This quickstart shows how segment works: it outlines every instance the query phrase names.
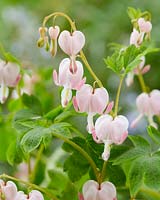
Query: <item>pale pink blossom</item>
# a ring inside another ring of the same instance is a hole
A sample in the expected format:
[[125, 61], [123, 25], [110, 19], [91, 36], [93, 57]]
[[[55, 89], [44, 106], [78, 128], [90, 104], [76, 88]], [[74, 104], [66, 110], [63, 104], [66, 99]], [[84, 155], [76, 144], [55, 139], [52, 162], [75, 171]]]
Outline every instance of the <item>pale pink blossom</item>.
[[139, 47], [143, 41], [144, 33], [140, 33], [135, 29], [134, 28], [132, 34], [131, 32], [130, 41], [130, 45], [134, 44], [136, 47]]
[[150, 21], [145, 21], [145, 19], [143, 18], [139, 18], [138, 21], [138, 25], [141, 33], [142, 32], [147, 33], [151, 32], [152, 28], [152, 25]]
[[54, 26], [56, 27], [50, 27], [49, 30], [48, 30], [51, 41], [50, 50], [52, 56], [55, 56], [57, 52], [57, 39], [60, 32], [60, 30], [59, 26]]
[[92, 133], [92, 129], [94, 128], [93, 119], [94, 115], [98, 113], [98, 114], [102, 114], [105, 110], [109, 101], [109, 96], [107, 90], [104, 88], [103, 87], [94, 89], [88, 84], [84, 84], [81, 88], [81, 89], [76, 92], [76, 96], [74, 97], [73, 98], [73, 104], [76, 111], [82, 112], [86, 112], [88, 115], [87, 119], [88, 123], [88, 132], [91, 133]]
[[17, 188], [15, 184], [11, 181], [7, 181], [6, 183], [2, 180], [0, 180], [0, 190], [3, 195], [4, 195], [5, 199], [6, 200], [16, 200], [17, 190]]
[[94, 140], [98, 143], [104, 143], [104, 151], [102, 155], [103, 160], [108, 160], [108, 159], [110, 155], [110, 145], [113, 144], [113, 143], [118, 145], [123, 143], [126, 138], [128, 135], [128, 128], [129, 124], [128, 120], [125, 116], [119, 115], [114, 118], [110, 115], [108, 114], [106, 114], [101, 116], [96, 120], [95, 124], [95, 128], [93, 131]]
[[92, 180], [88, 180], [83, 186], [82, 191], [84, 200], [116, 200], [116, 195], [117, 197], [116, 190], [116, 189], [114, 185], [110, 182], [106, 181], [102, 183], [99, 185], [96, 181]]
[[157, 126], [155, 122], [153, 120], [153, 116], [156, 115], [160, 115], [160, 91], [158, 90], [154, 90], [148, 94], [147, 93], [143, 93], [138, 96], [136, 100], [136, 105], [140, 114], [131, 124], [131, 126], [132, 128], [136, 126], [139, 121], [140, 121], [143, 116], [146, 116], [150, 125], [155, 127], [156, 128]]
[[20, 74], [20, 68], [18, 64], [10, 62], [0, 61], [0, 102], [3, 104], [6, 100], [9, 94], [9, 90], [8, 87], [15, 87], [18, 83], [21, 77]]
[[77, 55], [81, 50], [83, 47], [85, 43], [85, 37], [83, 33], [79, 31], [74, 31], [73, 33], [69, 33], [71, 32], [64, 30], [66, 31], [61, 32], [61, 33], [58, 40], [59, 44], [59, 45], [64, 52], [68, 55], [70, 56], [70, 65], [71, 71], [76, 72], [77, 68], [76, 62], [75, 60]]
[[145, 56], [141, 57], [141, 61], [139, 65], [137, 65], [137, 67], [133, 70], [127, 74], [126, 80], [126, 84], [128, 87], [132, 85], [134, 80], [134, 75], [144, 74], [148, 72], [150, 69], [150, 65], [145, 65], [145, 57], [143, 57]]
[[55, 69], [53, 72], [53, 79], [56, 85], [65, 87], [64, 88], [62, 91], [61, 96], [61, 98], [62, 106], [65, 107], [71, 99], [72, 97], [72, 89], [76, 90], [80, 89], [85, 82], [85, 77], [83, 80], [83, 75], [84, 71], [83, 70], [83, 66], [80, 61], [75, 61], [77, 66], [77, 68], [76, 72], [73, 72], [70, 67], [70, 59], [68, 58], [66, 58], [62, 60], [59, 67], [59, 73], [57, 73]]

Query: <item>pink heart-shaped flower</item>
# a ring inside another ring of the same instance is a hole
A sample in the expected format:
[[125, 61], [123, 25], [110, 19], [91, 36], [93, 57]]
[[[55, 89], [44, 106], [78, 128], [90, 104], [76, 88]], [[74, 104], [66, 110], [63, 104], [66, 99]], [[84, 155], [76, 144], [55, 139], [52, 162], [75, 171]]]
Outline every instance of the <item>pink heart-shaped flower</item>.
[[65, 30], [66, 31], [61, 32], [61, 33], [58, 40], [59, 45], [64, 52], [68, 55], [70, 56], [74, 56], [78, 54], [81, 50], [83, 47], [85, 43], [85, 37], [83, 33], [79, 31], [75, 31], [71, 34], [70, 32]]

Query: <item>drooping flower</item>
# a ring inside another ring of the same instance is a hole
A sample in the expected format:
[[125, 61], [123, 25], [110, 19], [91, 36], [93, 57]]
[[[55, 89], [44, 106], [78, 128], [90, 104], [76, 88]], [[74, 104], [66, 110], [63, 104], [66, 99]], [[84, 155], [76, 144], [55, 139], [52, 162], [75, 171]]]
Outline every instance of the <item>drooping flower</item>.
[[54, 26], [56, 27], [50, 27], [49, 30], [48, 30], [51, 41], [50, 50], [52, 56], [55, 56], [57, 51], [57, 40], [60, 30], [59, 26]]
[[38, 41], [37, 42], [38, 47], [42, 48], [43, 47], [45, 46], [45, 48], [48, 52], [49, 48], [49, 39], [47, 35], [48, 29], [45, 27], [40, 27], [39, 30], [40, 37]]
[[136, 100], [136, 104], [139, 112], [140, 112], [140, 115], [132, 122], [131, 126], [132, 128], [135, 127], [142, 117], [145, 116], [148, 118], [148, 121], [151, 126], [157, 127], [156, 123], [153, 120], [153, 116], [156, 115], [160, 115], [160, 91], [158, 90], [154, 90], [148, 94], [147, 93], [143, 93], [138, 96]]
[[76, 96], [74, 97], [73, 98], [73, 104], [74, 106], [76, 111], [82, 112], [86, 112], [88, 115], [87, 119], [88, 125], [88, 132], [91, 133], [92, 133], [92, 129], [94, 128], [93, 119], [94, 115], [98, 113], [98, 114], [102, 114], [105, 110], [109, 101], [109, 96], [107, 90], [104, 88], [103, 87], [94, 89], [88, 84], [84, 84], [81, 88], [81, 89], [76, 92]]
[[9, 90], [8, 87], [15, 87], [18, 83], [21, 77], [20, 74], [20, 68], [18, 64], [10, 62], [0, 61], [0, 102], [3, 104], [6, 100], [9, 94]]
[[136, 47], [139, 47], [143, 41], [144, 33], [139, 33], [134, 27], [132, 34], [131, 32], [130, 41], [130, 45], [134, 44]]
[[102, 155], [103, 160], [108, 160], [108, 159], [110, 155], [110, 145], [113, 144], [113, 143], [118, 145], [123, 143], [126, 138], [128, 134], [128, 128], [129, 124], [128, 120], [125, 116], [119, 115], [114, 118], [110, 115], [108, 114], [106, 114], [101, 116], [96, 120], [95, 125], [95, 129], [93, 130], [93, 134], [94, 138], [97, 143], [104, 143], [104, 151]]
[[145, 19], [143, 18], [139, 18], [138, 20], [138, 24], [140, 31], [140, 32], [149, 33], [150, 33], [152, 29], [152, 25], [150, 21], [145, 21]]
[[11, 181], [6, 182], [6, 183], [2, 180], [0, 180], [0, 192], [1, 190], [0, 194], [1, 192], [5, 198], [5, 200], [16, 200], [17, 190], [17, 188], [15, 184]]
[[134, 75], [144, 74], [148, 72], [150, 69], [150, 65], [146, 65], [145, 67], [145, 57], [143, 57], [145, 56], [141, 57], [141, 61], [139, 65], [132, 71], [127, 74], [126, 80], [126, 84], [128, 87], [132, 85], [134, 80]]
[[75, 31], [72, 33], [71, 33], [68, 31], [64, 30], [60, 35], [58, 41], [59, 45], [64, 52], [68, 55], [70, 56], [70, 65], [71, 71], [76, 72], [77, 68], [76, 61], [76, 55], [80, 52], [83, 47], [85, 43], [85, 38], [84, 34], [80, 31]]
[[81, 87], [85, 82], [85, 77], [83, 80], [83, 75], [84, 71], [83, 70], [83, 66], [80, 61], [76, 61], [76, 64], [77, 68], [76, 72], [73, 72], [70, 67], [70, 59], [68, 58], [66, 58], [62, 60], [59, 67], [59, 73], [58, 75], [55, 69], [53, 72], [53, 79], [56, 85], [61, 86], [65, 87], [64, 88], [62, 91], [61, 96], [61, 102], [63, 107], [65, 107], [71, 99], [72, 97], [72, 89], [77, 90], [81, 88]]
[[99, 185], [96, 181], [92, 180], [88, 180], [83, 186], [82, 191], [84, 200], [116, 200], [117, 198], [116, 199], [117, 194], [116, 193], [116, 189], [114, 185], [110, 182], [106, 181], [102, 183]]

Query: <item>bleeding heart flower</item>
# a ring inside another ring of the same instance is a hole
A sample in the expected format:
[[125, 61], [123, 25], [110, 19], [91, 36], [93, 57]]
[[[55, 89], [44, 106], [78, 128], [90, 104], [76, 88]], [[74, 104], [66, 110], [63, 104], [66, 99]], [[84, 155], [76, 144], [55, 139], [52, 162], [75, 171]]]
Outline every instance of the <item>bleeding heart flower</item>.
[[153, 121], [153, 116], [156, 115], [160, 115], [160, 91], [158, 90], [153, 90], [150, 94], [144, 93], [141, 94], [137, 97], [136, 102], [137, 107], [139, 112], [140, 112], [140, 115], [131, 123], [131, 127], [134, 128], [141, 119], [143, 116], [147, 116], [148, 120], [150, 125], [156, 128], [157, 128], [157, 124]]
[[15, 184], [11, 181], [9, 181], [5, 183], [4, 182], [3, 180], [0, 180], [0, 189], [5, 198], [5, 200], [17, 200], [16, 198], [17, 192], [17, 188]]
[[83, 47], [85, 43], [85, 37], [83, 33], [79, 31], [74, 31], [73, 33], [69, 33], [71, 32], [64, 30], [66, 31], [61, 32], [61, 33], [58, 40], [59, 44], [59, 45], [64, 52], [68, 55], [70, 56], [70, 65], [71, 71], [76, 72], [77, 68], [76, 61], [75, 62], [76, 55], [80, 52]]
[[110, 115], [106, 114], [101, 116], [96, 120], [95, 125], [95, 129], [93, 132], [95, 141], [99, 143], [103, 143], [105, 144], [104, 151], [102, 155], [102, 158], [107, 161], [110, 155], [110, 145], [113, 143], [118, 145], [123, 143], [126, 138], [128, 134], [128, 128], [129, 124], [128, 119], [124, 116], [120, 115], [116, 116], [113, 120], [113, 117]]
[[102, 183], [99, 185], [96, 181], [92, 180], [88, 180], [83, 186], [82, 191], [84, 199], [85, 200], [116, 200], [116, 189], [114, 185], [110, 182], [107, 181]]
[[102, 87], [100, 88], [93, 89], [92, 86], [88, 85], [89, 84], [84, 84], [81, 88], [81, 89], [76, 92], [76, 97], [73, 97], [73, 104], [76, 111], [84, 112], [88, 113], [88, 119], [87, 117], [88, 125], [88, 132], [91, 133], [92, 133], [92, 129], [94, 128], [93, 120], [93, 116], [98, 113], [98, 114], [102, 114], [106, 108], [109, 101], [109, 97], [108, 93], [106, 89]]
[[152, 25], [150, 21], [145, 21], [145, 19], [143, 18], [139, 18], [138, 21], [139, 28], [141, 32], [147, 33], [151, 32], [152, 28]]
[[50, 50], [52, 56], [55, 56], [57, 51], [57, 40], [60, 30], [59, 26], [54, 26], [56, 27], [50, 27], [49, 30], [48, 30], [51, 41]]
[[140, 45], [143, 41], [144, 33], [140, 33], [135, 29], [134, 28], [132, 34], [131, 32], [130, 41], [130, 45], [134, 44], [136, 47], [139, 47]]
[[83, 66], [80, 61], [76, 61], [77, 68], [76, 72], [73, 73], [70, 68], [70, 59], [66, 58], [62, 60], [59, 67], [59, 73], [58, 75], [55, 69], [53, 72], [53, 79], [56, 85], [61, 86], [65, 87], [64, 88], [61, 94], [61, 98], [62, 106], [65, 107], [71, 99], [72, 97], [72, 89], [77, 90], [79, 90], [85, 82], [86, 78], [83, 79], [82, 80], [84, 71], [83, 70]]
[[127, 74], [126, 80], [126, 84], [128, 87], [132, 85], [133, 84], [134, 76], [135, 75], [143, 74], [147, 73], [150, 69], [150, 65], [146, 65], [145, 67], [145, 57], [143, 57], [145, 56], [141, 57], [141, 61], [139, 65], [132, 71]]
[[3, 103], [4, 103], [7, 98], [9, 94], [9, 90], [8, 87], [15, 87], [18, 83], [21, 77], [20, 74], [20, 68], [16, 63], [6, 62], [4, 61], [0, 61], [0, 102]]

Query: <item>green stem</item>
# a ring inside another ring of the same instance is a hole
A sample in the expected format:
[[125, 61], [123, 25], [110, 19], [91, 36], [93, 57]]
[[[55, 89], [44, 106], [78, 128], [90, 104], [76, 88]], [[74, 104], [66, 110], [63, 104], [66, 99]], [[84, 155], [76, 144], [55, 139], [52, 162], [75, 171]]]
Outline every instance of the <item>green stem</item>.
[[106, 171], [107, 161], [104, 161], [101, 173], [101, 176], [100, 183], [102, 183], [105, 177], [106, 173]]
[[138, 75], [138, 79], [142, 90], [143, 92], [147, 92], [147, 88], [142, 74], [140, 72]]
[[41, 156], [44, 150], [44, 145], [42, 144], [39, 149], [37, 154], [35, 163], [34, 168], [30, 176], [30, 181], [34, 183], [36, 176], [37, 171], [39, 166], [39, 163], [41, 159]]
[[145, 193], [146, 194], [150, 195], [155, 198], [160, 199], [160, 192], [154, 191], [156, 190], [152, 190], [149, 188], [141, 188], [141, 190], [140, 191]]
[[115, 104], [114, 117], [116, 117], [118, 112], [118, 108], [120, 96], [122, 85], [124, 78], [124, 76], [122, 76], [121, 75], [120, 80], [117, 92]]
[[[46, 24], [49, 19], [56, 16], [61, 16], [65, 18], [66, 18], [66, 19], [70, 24], [70, 25], [74, 32], [75, 30], [76, 32], [76, 27], [75, 22], [73, 22], [71, 18], [67, 15], [61, 12], [55, 12], [45, 17], [43, 22], [43, 26], [44, 28]], [[86, 67], [95, 81], [96, 81], [99, 86], [99, 87], [103, 87], [103, 84], [102, 83], [96, 75], [92, 69], [86, 58], [86, 57], [81, 49], [80, 54], [80, 56], [83, 62], [86, 66]]]
[[1, 176], [0, 174], [0, 178], [5, 179], [7, 179], [22, 183], [23, 184], [32, 188], [36, 189], [45, 194], [52, 200], [58, 200], [57, 197], [53, 196], [54, 195], [49, 192], [44, 188], [34, 184], [24, 181], [8, 175], [6, 174], [2, 174]]
[[87, 152], [83, 150], [80, 146], [70, 140], [63, 136], [55, 133], [52, 133], [52, 135], [64, 141], [69, 144], [81, 153], [86, 159], [90, 164], [94, 172], [96, 178], [99, 183], [100, 181], [100, 175], [99, 170], [98, 170], [96, 165], [92, 158], [89, 156]]

